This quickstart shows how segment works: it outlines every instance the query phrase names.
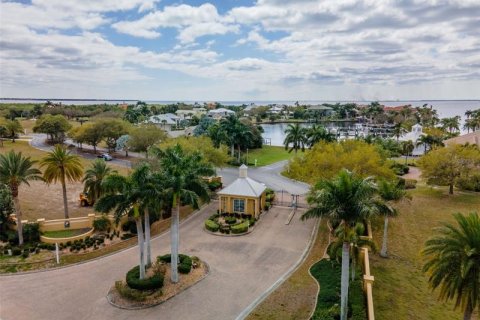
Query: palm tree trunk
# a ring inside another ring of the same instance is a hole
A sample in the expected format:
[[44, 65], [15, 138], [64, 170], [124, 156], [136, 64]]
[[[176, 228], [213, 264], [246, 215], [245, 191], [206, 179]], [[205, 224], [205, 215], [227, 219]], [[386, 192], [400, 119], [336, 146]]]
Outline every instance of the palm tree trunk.
[[351, 273], [351, 280], [354, 281], [356, 276], [356, 258], [354, 253], [352, 251], [352, 263], [351, 263], [352, 265], [351, 270], [352, 268]]
[[385, 216], [384, 221], [384, 230], [382, 248], [380, 254], [380, 256], [385, 258], [388, 257], [387, 252], [387, 242], [388, 218], [389, 217]]
[[140, 264], [139, 262], [140, 270], [140, 279], [144, 279], [145, 277], [145, 273], [144, 252], [144, 239], [142, 223], [141, 217], [138, 217], [134, 220], [136, 220], [137, 231], [137, 235], [139, 248], [139, 254]]
[[178, 273], [178, 258], [179, 236], [179, 225], [180, 205], [179, 200], [175, 194], [174, 199], [174, 206], [176, 206], [176, 210], [174, 210], [172, 214], [171, 229], [171, 281], [176, 284], [179, 280]]
[[454, 191], [454, 186], [452, 182], [450, 185], [449, 183], [449, 194], [453, 195]]
[[405, 163], [407, 166], [408, 162], [408, 155], [405, 155]]
[[471, 304], [469, 301], [466, 307], [464, 313], [464, 315], [463, 319], [466, 320], [470, 320], [472, 317], [473, 311], [473, 307], [472, 309]]
[[350, 263], [349, 259], [350, 249], [350, 243], [344, 241], [342, 249], [342, 260], [341, 283], [341, 320], [347, 320], [348, 306], [348, 301], [349, 279], [349, 267]]
[[146, 254], [146, 265], [149, 266], [151, 265], [151, 255], [150, 228], [150, 224], [149, 213], [148, 209], [146, 210], [145, 211], [145, 234]]
[[233, 159], [234, 155], [234, 144], [232, 144], [231, 147], [231, 156]]
[[66, 185], [65, 178], [65, 174], [63, 168], [62, 171], [62, 182], [61, 180], [62, 188], [63, 197], [64, 207], [64, 211], [65, 219], [69, 219], [68, 205], [67, 196]]
[[18, 196], [14, 196], [16, 197], [13, 197], [15, 209], [16, 216], [17, 222], [17, 228], [19, 243], [19, 245], [23, 245], [23, 231], [22, 218], [22, 214], [20, 209], [20, 205], [19, 201]]

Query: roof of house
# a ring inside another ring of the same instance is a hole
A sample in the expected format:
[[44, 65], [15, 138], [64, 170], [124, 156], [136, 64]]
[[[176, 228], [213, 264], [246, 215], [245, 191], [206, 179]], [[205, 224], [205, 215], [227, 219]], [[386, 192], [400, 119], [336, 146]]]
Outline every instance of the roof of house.
[[477, 131], [473, 132], [456, 137], [449, 139], [444, 141], [445, 145], [460, 144], [467, 144], [465, 143], [475, 144], [480, 143], [480, 131]]
[[180, 119], [179, 117], [173, 114], [169, 113], [165, 114], [156, 115], [149, 117], [149, 118], [147, 122], [161, 124], [165, 123], [168, 124], [176, 124], [176, 120]]
[[254, 180], [248, 177], [246, 172], [247, 168], [244, 164], [239, 168], [240, 172], [240, 177], [236, 179], [233, 183], [224, 188], [217, 193], [220, 195], [247, 196], [248, 197], [260, 197], [266, 189], [265, 185]]
[[231, 110], [224, 108], [217, 108], [219, 109], [214, 109], [209, 111], [209, 114], [222, 113], [235, 114], [235, 112]]

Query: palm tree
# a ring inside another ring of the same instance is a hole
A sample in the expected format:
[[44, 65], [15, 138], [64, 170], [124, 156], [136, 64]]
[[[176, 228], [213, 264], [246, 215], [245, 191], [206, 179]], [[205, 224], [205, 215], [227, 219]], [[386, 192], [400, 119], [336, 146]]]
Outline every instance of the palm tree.
[[460, 122], [461, 118], [460, 116], [454, 116], [456, 117], [445, 118], [441, 119], [441, 123], [444, 129], [451, 133], [458, 131], [459, 131]]
[[395, 137], [398, 142], [400, 137], [401, 136], [407, 132], [407, 130], [403, 127], [402, 123], [397, 123], [394, 127], [392, 132]]
[[388, 257], [387, 252], [388, 225], [388, 217], [394, 217], [398, 215], [398, 210], [392, 206], [395, 203], [400, 201], [405, 198], [409, 198], [404, 188], [401, 188], [396, 181], [379, 180], [378, 184], [378, 193], [383, 200], [379, 207], [379, 214], [384, 215], [384, 232], [383, 237], [382, 248], [379, 255], [385, 258]]
[[354, 227], [350, 229], [348, 235], [345, 231], [345, 228], [343, 224], [338, 227], [335, 232], [336, 241], [332, 242], [329, 246], [327, 251], [330, 257], [331, 258], [335, 258], [338, 262], [342, 256], [342, 251], [343, 243], [346, 241], [350, 243], [351, 247], [350, 256], [351, 254], [351, 281], [355, 280], [356, 270], [356, 265], [358, 260], [359, 262], [361, 255], [361, 249], [364, 247], [369, 247], [372, 251], [376, 251], [376, 246], [374, 242], [366, 237], [363, 236], [365, 231], [365, 225], [361, 222], [357, 222]]
[[[290, 149], [289, 150], [289, 154], [294, 149], [296, 154], [298, 150], [298, 149], [305, 150], [305, 145], [307, 141], [306, 142], [305, 130], [297, 123], [295, 124], [289, 124], [285, 132], [286, 135], [283, 143], [285, 146], [285, 150]], [[292, 145], [289, 149], [289, 148], [290, 144]]]
[[4, 183], [10, 188], [14, 203], [17, 222], [17, 227], [19, 242], [21, 246], [23, 243], [22, 214], [19, 200], [19, 188], [21, 184], [29, 185], [29, 181], [40, 180], [44, 180], [41, 176], [41, 171], [32, 166], [38, 161], [32, 161], [30, 157], [24, 157], [21, 152], [16, 153], [12, 150], [6, 154], [0, 154], [0, 182]]
[[440, 299], [445, 300], [455, 299], [455, 308], [460, 306], [464, 314], [463, 320], [470, 320], [473, 312], [477, 307], [480, 312], [480, 216], [476, 213], [471, 213], [468, 215], [463, 215], [458, 213], [453, 215], [458, 225], [446, 224], [437, 229], [437, 235], [427, 240], [423, 253], [428, 259], [422, 270], [429, 274], [429, 283], [433, 289], [440, 287]]
[[312, 127], [306, 130], [306, 140], [309, 147], [310, 148], [312, 148], [314, 144], [318, 143], [319, 141], [332, 142], [336, 140], [335, 136], [326, 130], [324, 126], [316, 125], [314, 124]]
[[[377, 191], [372, 178], [367, 178], [363, 179], [344, 169], [337, 176], [330, 180], [323, 180], [317, 183], [308, 196], [308, 202], [313, 206], [302, 215], [302, 220], [320, 217], [325, 217], [331, 221], [341, 221], [345, 229], [345, 234], [350, 234], [350, 229], [354, 227], [357, 222], [367, 219], [378, 212], [378, 200], [375, 196]], [[350, 242], [344, 241], [342, 245], [342, 264], [341, 287], [341, 319], [345, 320], [347, 315], [349, 276]]]
[[83, 168], [79, 156], [71, 154], [71, 152], [64, 146], [57, 144], [52, 151], [47, 154], [40, 162], [41, 167], [45, 167], [43, 177], [47, 184], [55, 183], [59, 180], [62, 185], [65, 219], [69, 219], [66, 185], [66, 181], [73, 182], [82, 180]]
[[168, 148], [164, 151], [157, 148], [153, 149], [153, 153], [160, 159], [161, 173], [164, 178], [165, 194], [169, 197], [171, 204], [171, 208], [175, 208], [172, 214], [171, 231], [171, 282], [178, 283], [178, 272], [177, 268], [178, 260], [179, 234], [179, 226], [180, 204], [190, 205], [196, 210], [199, 206], [199, 200], [208, 201], [209, 197], [208, 187], [201, 177], [213, 175], [215, 171], [211, 165], [204, 162], [199, 153], [194, 153], [189, 155], [184, 152], [180, 145]]
[[401, 143], [402, 148], [402, 152], [405, 157], [405, 164], [409, 163], [408, 162], [408, 157], [413, 151], [415, 147], [414, 143], [410, 140], [406, 141], [402, 141], [402, 145]]
[[148, 166], [144, 165], [132, 171], [132, 174], [126, 177], [116, 173], [107, 176], [102, 186], [106, 193], [98, 200], [94, 207], [96, 211], [104, 213], [114, 212], [117, 222], [125, 215], [129, 216], [134, 218], [136, 222], [139, 252], [140, 280], [145, 278], [145, 270], [144, 247], [145, 239], [143, 231], [142, 220], [143, 214], [146, 207], [146, 203], [145, 199], [148, 195], [145, 188], [146, 182], [150, 173]]
[[117, 171], [108, 166], [104, 160], [98, 159], [92, 163], [90, 168], [86, 170], [82, 181], [84, 184], [84, 193], [88, 194], [89, 201], [94, 202], [102, 196], [103, 192], [102, 183], [109, 174], [117, 173]]

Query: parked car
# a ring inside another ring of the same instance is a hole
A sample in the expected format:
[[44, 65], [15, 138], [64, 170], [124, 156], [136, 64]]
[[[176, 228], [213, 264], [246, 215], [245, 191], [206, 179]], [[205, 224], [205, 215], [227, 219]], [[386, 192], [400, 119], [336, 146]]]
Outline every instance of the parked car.
[[96, 157], [104, 159], [106, 161], [110, 161], [114, 158], [112, 156], [107, 153], [104, 153], [99, 155]]

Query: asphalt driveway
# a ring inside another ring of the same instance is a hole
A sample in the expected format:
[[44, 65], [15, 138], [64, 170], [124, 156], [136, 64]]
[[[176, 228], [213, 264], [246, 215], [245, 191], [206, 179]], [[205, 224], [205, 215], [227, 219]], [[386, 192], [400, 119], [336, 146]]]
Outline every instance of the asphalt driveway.
[[[153, 308], [134, 311], [122, 310], [109, 305], [105, 297], [110, 287], [115, 281], [124, 277], [126, 271], [137, 264], [137, 247], [97, 260], [61, 269], [29, 274], [0, 276], [0, 320], [67, 319], [234, 319], [249, 305], [291, 268], [300, 258], [309, 241], [315, 221], [299, 221], [299, 212], [288, 226], [284, 224], [291, 209], [285, 208], [276, 208], [265, 214], [253, 233], [239, 237], [223, 237], [211, 235], [203, 231], [203, 222], [217, 207], [217, 203], [212, 203], [180, 225], [180, 252], [198, 256], [210, 264], [211, 272], [204, 280], [163, 304]], [[155, 256], [169, 252], [169, 232], [152, 240], [152, 254]]]

